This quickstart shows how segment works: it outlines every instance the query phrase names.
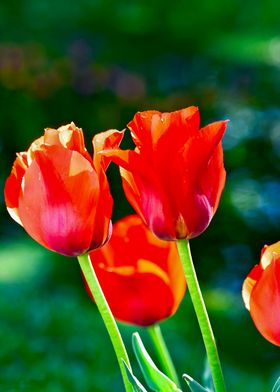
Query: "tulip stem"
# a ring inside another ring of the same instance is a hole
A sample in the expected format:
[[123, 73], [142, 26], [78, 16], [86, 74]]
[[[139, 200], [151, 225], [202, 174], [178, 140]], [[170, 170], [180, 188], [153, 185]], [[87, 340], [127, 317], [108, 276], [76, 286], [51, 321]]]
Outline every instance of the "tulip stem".
[[91, 262], [88, 254], [83, 254], [85, 255], [78, 256], [78, 261], [87, 283], [100, 313], [109, 335], [115, 351], [120, 368], [124, 383], [126, 392], [133, 392], [132, 386], [128, 379], [123, 361], [125, 362], [129, 369], [131, 369], [131, 365], [121, 336], [118, 327], [107, 302], [100, 285], [98, 279]]
[[160, 363], [162, 367], [163, 372], [173, 381], [174, 381], [177, 386], [180, 387], [180, 384], [179, 379], [172, 360], [169, 352], [165, 342], [159, 325], [155, 324], [147, 328], [147, 330], [152, 341], [158, 357]]
[[188, 288], [195, 311], [198, 321], [206, 350], [215, 389], [216, 392], [226, 392], [226, 389], [216, 344], [214, 336], [203, 298], [199, 285], [192, 258], [190, 249], [189, 242], [185, 240], [178, 240], [177, 243], [178, 251], [180, 256], [188, 286]]

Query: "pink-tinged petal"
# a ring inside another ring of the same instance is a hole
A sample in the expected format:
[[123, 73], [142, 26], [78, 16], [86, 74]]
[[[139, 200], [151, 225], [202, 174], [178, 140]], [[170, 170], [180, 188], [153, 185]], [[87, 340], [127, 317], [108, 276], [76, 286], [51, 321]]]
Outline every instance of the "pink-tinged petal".
[[260, 333], [269, 341], [274, 344], [280, 346], [280, 258], [273, 260], [266, 268], [253, 288], [251, 292], [250, 303], [250, 313], [255, 324]]
[[189, 191], [185, 196], [185, 206], [181, 205], [177, 210], [181, 211], [178, 217], [176, 228], [177, 228], [177, 238], [186, 238], [190, 239], [195, 237], [201, 234], [208, 226], [214, 214], [213, 209], [208, 200], [207, 197], [199, 192], [194, 188]]
[[141, 159], [140, 154], [135, 151], [125, 150], [114, 150], [103, 153], [114, 162], [122, 167], [121, 174], [123, 181], [123, 185], [126, 196], [133, 207], [140, 215], [151, 230], [162, 239], [176, 239], [176, 234], [174, 228], [174, 218], [172, 213], [170, 201], [166, 197], [165, 193], [157, 176], [147, 162]]
[[[168, 196], [170, 205], [173, 207], [174, 224], [176, 229], [175, 238], [180, 239], [187, 238], [189, 239], [195, 237], [205, 230], [209, 224], [213, 216], [213, 208], [210, 204], [206, 196], [202, 192], [198, 184], [193, 180], [191, 175], [188, 174], [191, 169], [188, 165], [184, 167], [181, 161], [181, 166], [172, 165], [172, 169], [174, 167], [173, 176], [170, 171], [166, 176], [166, 179], [162, 179], [165, 183], [165, 192]], [[197, 177], [195, 180], [200, 181]]]
[[144, 175], [139, 175], [134, 170], [134, 174], [121, 168], [120, 172], [122, 177], [124, 191], [128, 200], [137, 213], [139, 214], [147, 225], [159, 238], [166, 239], [176, 239], [176, 234], [174, 230], [174, 221], [172, 211], [170, 207], [170, 202], [163, 191], [156, 175], [152, 171], [147, 168]]
[[34, 239], [51, 250], [70, 256], [76, 256], [89, 250], [92, 239], [96, 210], [96, 203], [100, 189], [97, 175], [89, 161], [76, 151], [72, 151], [56, 146], [51, 146], [35, 152], [33, 162], [26, 172], [23, 179], [24, 185], [19, 200], [19, 215], [25, 229]]

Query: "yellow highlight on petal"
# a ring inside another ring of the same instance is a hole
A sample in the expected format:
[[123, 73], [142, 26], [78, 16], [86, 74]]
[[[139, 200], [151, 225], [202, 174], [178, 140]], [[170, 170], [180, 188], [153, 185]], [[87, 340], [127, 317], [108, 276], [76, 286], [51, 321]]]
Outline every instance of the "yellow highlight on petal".
[[170, 284], [170, 280], [168, 274], [159, 267], [159, 266], [152, 262], [148, 260], [143, 259], [139, 259], [136, 266], [129, 266], [109, 267], [105, 267], [103, 263], [98, 266], [105, 269], [109, 272], [113, 272], [124, 276], [130, 276], [136, 273], [150, 273], [158, 277], [162, 280], [169, 286]]
[[256, 283], [256, 280], [253, 279], [249, 277], [247, 277], [244, 282], [243, 284], [242, 291], [242, 296], [246, 309], [250, 311], [250, 298], [252, 290]]
[[170, 280], [168, 274], [157, 265], [154, 263], [148, 260], [142, 259], [140, 259], [137, 264], [137, 271], [141, 273], [151, 273], [157, 276], [163, 280], [167, 285], [170, 285]]
[[69, 176], [75, 176], [83, 172], [88, 171], [88, 172], [93, 171], [93, 169], [89, 162], [80, 154], [75, 151], [73, 151], [70, 163], [69, 172]]
[[267, 247], [263, 254], [261, 258], [261, 264], [264, 270], [270, 264], [275, 258], [280, 257], [280, 241], [277, 242]]

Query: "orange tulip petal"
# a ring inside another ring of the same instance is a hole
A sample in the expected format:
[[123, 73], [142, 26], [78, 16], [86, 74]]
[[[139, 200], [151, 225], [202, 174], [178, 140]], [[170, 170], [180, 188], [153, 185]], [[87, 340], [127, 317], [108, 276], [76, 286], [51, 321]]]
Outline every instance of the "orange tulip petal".
[[124, 131], [110, 130], [98, 134], [93, 137], [94, 159], [94, 166], [98, 174], [100, 185], [100, 190], [99, 197], [97, 201], [96, 209], [95, 224], [93, 230], [93, 241], [90, 248], [96, 248], [103, 245], [111, 235], [111, 220], [113, 201], [110, 191], [109, 184], [105, 172], [106, 168], [110, 162], [110, 158], [100, 153], [104, 150], [109, 151], [118, 147], [123, 137]]
[[6, 182], [4, 192], [7, 209], [12, 218], [18, 223], [22, 225], [21, 221], [18, 215], [18, 201], [21, 190], [22, 179], [25, 173], [27, 166], [27, 161], [26, 153], [22, 153], [17, 155], [17, 157], [13, 165], [11, 173]]
[[[110, 151], [104, 151], [104, 154], [117, 164], [122, 167], [121, 174], [123, 180], [123, 184], [126, 195], [135, 210], [143, 217], [145, 217], [145, 222], [160, 238], [169, 239], [174, 238], [175, 234], [174, 227], [174, 222], [172, 218], [172, 213], [170, 209], [170, 203], [166, 197], [164, 190], [162, 188], [157, 176], [148, 163], [142, 160], [140, 154], [135, 151], [125, 150], [114, 150]], [[168, 232], [168, 236], [164, 234]]]
[[131, 215], [115, 223], [112, 236], [109, 242], [101, 248], [90, 253], [91, 261], [95, 269], [101, 285], [110, 307], [115, 317], [125, 322], [143, 326], [151, 325], [173, 314], [178, 308], [186, 289], [185, 279], [175, 243], [160, 240], [151, 233], [143, 224], [140, 218], [136, 215]]
[[220, 142], [214, 151], [214, 152], [208, 163], [202, 176], [199, 182], [202, 193], [205, 194], [209, 203], [213, 208], [213, 212], [215, 213], [218, 207], [222, 192], [224, 188], [226, 179], [226, 172], [224, 168], [223, 157], [223, 152], [222, 145]]
[[92, 250], [101, 246], [110, 238], [111, 234], [111, 219], [113, 204], [113, 199], [111, 195], [110, 190], [109, 184], [106, 177], [104, 173], [99, 174], [100, 190], [98, 197], [96, 201], [95, 210], [95, 222], [93, 228], [92, 241], [90, 247]]
[[209, 125], [202, 129], [191, 139], [187, 142], [182, 151], [173, 161], [168, 172], [162, 180], [165, 181], [166, 193], [169, 192], [169, 199], [175, 206], [175, 211], [178, 211], [177, 216], [177, 238], [192, 238], [204, 231], [209, 224], [217, 208], [225, 180], [225, 173], [222, 160], [222, 153], [220, 141], [225, 131], [227, 122], [221, 121]]
[[124, 131], [120, 131], [113, 129], [103, 132], [99, 133], [93, 137], [92, 141], [94, 150], [94, 164], [97, 171], [101, 168], [105, 171], [107, 167], [110, 162], [110, 158], [104, 154], [100, 154], [103, 150], [108, 151], [116, 149], [122, 141], [124, 135]]
[[199, 113], [197, 107], [190, 107], [185, 109], [169, 113], [162, 113], [155, 111], [148, 111], [136, 114], [128, 126], [136, 146], [135, 151], [127, 151], [115, 150], [103, 153], [121, 167], [121, 172], [124, 190], [129, 201], [148, 226], [159, 238], [166, 239], [192, 238], [204, 231], [209, 224], [217, 208], [225, 182], [226, 173], [223, 164], [223, 154], [221, 140], [225, 132], [227, 121], [221, 121], [210, 124], [199, 130]]
[[35, 152], [34, 160], [24, 175], [22, 191], [19, 200], [19, 215], [25, 229], [33, 238], [43, 245], [62, 254], [75, 256], [86, 252], [89, 248], [92, 238], [95, 215], [96, 201], [100, 192], [97, 175], [90, 163], [80, 153], [55, 146], [51, 146]]
[[99, 268], [95, 266], [95, 270], [102, 288], [111, 310], [115, 317], [121, 321], [142, 326], [149, 326], [171, 315], [173, 304], [173, 297], [169, 286], [161, 279], [156, 275], [149, 273], [142, 273], [136, 272], [132, 275], [121, 274], [113, 271], [107, 271], [103, 268]]
[[250, 312], [253, 320], [258, 330], [267, 340], [276, 345], [280, 346], [280, 269], [280, 258], [273, 260], [269, 266], [265, 269], [257, 283], [251, 292], [250, 303]]
[[22, 153], [18, 154], [16, 159], [14, 162], [11, 173], [6, 182], [5, 187], [5, 199], [7, 207], [12, 208], [18, 207], [18, 199], [21, 188], [21, 183], [27, 167], [26, 163], [26, 154]]
[[128, 127], [131, 131], [133, 139], [136, 145], [141, 151], [145, 150], [146, 153], [157, 152], [161, 150], [161, 146], [165, 150], [167, 145], [173, 151], [179, 148], [187, 139], [190, 135], [198, 130], [199, 126], [199, 115], [198, 108], [193, 106], [178, 111], [163, 113], [156, 111], [149, 111], [139, 112], [135, 115], [133, 120], [128, 125]]
[[250, 303], [251, 293], [254, 287], [259, 280], [263, 272], [263, 268], [259, 265], [255, 265], [248, 275], [243, 284], [242, 291], [242, 295], [245, 306], [249, 311], [250, 309]]
[[76, 126], [72, 121], [71, 123], [60, 127], [58, 129], [46, 128], [43, 141], [45, 145], [54, 146], [61, 146], [67, 149], [79, 152], [79, 153], [84, 154], [86, 150], [85, 146], [83, 133], [81, 128], [76, 127]]

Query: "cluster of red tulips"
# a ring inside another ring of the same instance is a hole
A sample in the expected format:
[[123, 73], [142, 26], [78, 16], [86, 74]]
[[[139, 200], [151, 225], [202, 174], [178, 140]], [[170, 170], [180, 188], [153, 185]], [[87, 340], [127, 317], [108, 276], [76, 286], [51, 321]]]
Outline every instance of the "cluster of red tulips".
[[[55, 129], [47, 128], [43, 136], [34, 141], [27, 151], [18, 153], [5, 187], [5, 198], [8, 211], [13, 219], [23, 227], [31, 237], [48, 249], [69, 256], [77, 256], [81, 268], [86, 289], [97, 305], [113, 344], [120, 367], [126, 391], [147, 391], [135, 376], [115, 320], [149, 328], [154, 337], [162, 368], [158, 369], [150, 357], [137, 334], [133, 336], [133, 346], [148, 387], [156, 391], [180, 391], [181, 385], [157, 324], [175, 313], [185, 293], [187, 284], [195, 310], [207, 353], [212, 378], [208, 385], [202, 385], [185, 374], [185, 380], [192, 391], [211, 391], [222, 392], [226, 390], [216, 344], [191, 257], [189, 240], [201, 234], [208, 226], [218, 207], [226, 176], [223, 161], [222, 139], [226, 129], [227, 121], [218, 121], [201, 128], [198, 107], [189, 107], [170, 113], [152, 111], [138, 112], [127, 126], [135, 144], [135, 150], [122, 150], [119, 146], [125, 131], [110, 130], [93, 136], [93, 158], [86, 149], [82, 130], [73, 123]], [[280, 242], [263, 248], [260, 264], [255, 266], [245, 280], [242, 293], [245, 304], [257, 328], [265, 338], [276, 345], [280, 345]], [[137, 214], [125, 217], [112, 225], [111, 220], [113, 201], [105, 171], [111, 161], [119, 166], [124, 193]]]

